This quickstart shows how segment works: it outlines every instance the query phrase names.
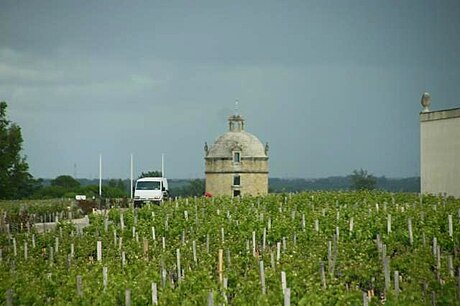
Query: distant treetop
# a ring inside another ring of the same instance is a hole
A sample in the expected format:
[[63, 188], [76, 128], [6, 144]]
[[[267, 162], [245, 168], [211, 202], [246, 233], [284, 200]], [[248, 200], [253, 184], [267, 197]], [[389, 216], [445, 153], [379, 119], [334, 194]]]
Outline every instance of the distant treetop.
[[156, 171], [156, 170], [154, 171], [142, 172], [140, 176], [139, 177], [139, 178], [150, 177], [162, 177], [162, 172], [160, 171]]
[[372, 190], [376, 188], [377, 179], [371, 174], [369, 174], [367, 170], [359, 169], [361, 170], [354, 170], [352, 175], [350, 176], [351, 182], [351, 188], [355, 190]]

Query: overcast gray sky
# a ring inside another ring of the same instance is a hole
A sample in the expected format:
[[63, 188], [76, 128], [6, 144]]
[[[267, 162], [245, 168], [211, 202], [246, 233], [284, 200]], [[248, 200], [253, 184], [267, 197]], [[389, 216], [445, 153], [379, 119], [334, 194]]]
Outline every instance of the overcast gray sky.
[[270, 177], [306, 177], [307, 178], [350, 174], [354, 169], [364, 168], [378, 176], [399, 177], [419, 175], [419, 126], [420, 96], [427, 89], [433, 96], [432, 109], [460, 107], [458, 93], [460, 82], [460, 1], [267, 1], [45, 1], [0, 0], [0, 99], [8, 102], [9, 117], [22, 127], [25, 153], [34, 176], [51, 178], [61, 174], [73, 174], [76, 163], [78, 177], [98, 177], [99, 152], [104, 156], [104, 177], [129, 177], [129, 154], [134, 153], [136, 173], [160, 168], [162, 151], [166, 157], [166, 174], [172, 178], [204, 177], [203, 144], [212, 142], [227, 129], [227, 117], [232, 114], [235, 98], [240, 100], [240, 112], [246, 119], [246, 129], [270, 145]]

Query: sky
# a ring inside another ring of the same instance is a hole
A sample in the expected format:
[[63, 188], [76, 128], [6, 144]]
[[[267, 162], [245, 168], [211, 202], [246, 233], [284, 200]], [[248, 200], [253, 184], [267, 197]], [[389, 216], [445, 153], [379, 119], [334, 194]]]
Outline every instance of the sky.
[[97, 179], [99, 172], [99, 153], [103, 156], [103, 178], [128, 178], [130, 174], [130, 153], [134, 155], [135, 174], [161, 168], [161, 154], [165, 153], [165, 171], [168, 178], [187, 178], [204, 177], [204, 141], [212, 144], [217, 137], [227, 131], [227, 119], [234, 111], [234, 101], [239, 99], [239, 113], [246, 118], [246, 130], [269, 144], [270, 177], [293, 178], [314, 178], [350, 174], [353, 170], [362, 168], [377, 176], [398, 177], [418, 176], [420, 171], [420, 147], [419, 118], [421, 94], [426, 90], [432, 94], [432, 110], [460, 107], [457, 91], [460, 83], [460, 1], [373, 1], [305, 1], [198, 1], [84, 1], [48, 0], [34, 1], [0, 0], [0, 100], [8, 101], [8, 118], [21, 126], [24, 140], [23, 151], [34, 177], [51, 178], [65, 174]]

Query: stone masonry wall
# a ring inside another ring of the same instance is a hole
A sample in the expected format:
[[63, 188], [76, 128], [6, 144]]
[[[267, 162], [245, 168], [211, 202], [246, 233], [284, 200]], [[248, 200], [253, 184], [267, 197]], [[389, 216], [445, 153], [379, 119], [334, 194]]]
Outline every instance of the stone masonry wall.
[[[234, 163], [231, 158], [206, 158], [205, 170], [206, 178], [206, 191], [214, 195], [233, 195], [233, 190], [237, 189], [241, 191], [241, 195], [263, 195], [268, 193], [268, 158], [251, 158], [243, 157], [240, 163]], [[240, 175], [240, 186], [233, 186], [233, 178], [236, 174]]]
[[235, 174], [231, 173], [206, 173], [206, 191], [212, 194], [213, 196], [222, 195], [233, 196], [233, 190], [236, 189], [240, 190], [241, 195], [264, 195], [268, 193], [268, 174], [264, 173], [240, 173], [240, 186], [233, 186], [233, 178]]
[[420, 114], [421, 158], [421, 192], [436, 194], [443, 193], [460, 198], [460, 109], [426, 113]]

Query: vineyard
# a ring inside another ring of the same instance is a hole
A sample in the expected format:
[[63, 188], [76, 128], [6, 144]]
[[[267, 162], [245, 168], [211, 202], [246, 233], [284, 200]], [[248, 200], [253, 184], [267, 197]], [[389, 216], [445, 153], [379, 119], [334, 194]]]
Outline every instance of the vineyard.
[[[147, 205], [139, 209], [115, 207], [89, 215], [90, 226], [78, 230], [68, 219], [79, 214], [66, 203], [46, 205], [0, 203], [1, 214], [0, 253], [0, 300], [7, 305], [143, 305], [151, 304], [168, 305], [182, 304], [219, 305], [337, 305], [450, 305], [458, 303], [460, 291], [460, 201], [450, 198], [374, 192], [312, 192], [297, 194], [280, 194], [263, 197], [225, 198], [195, 198], [172, 200], [160, 206]], [[33, 224], [57, 219], [59, 223], [54, 230], [39, 234]]]

